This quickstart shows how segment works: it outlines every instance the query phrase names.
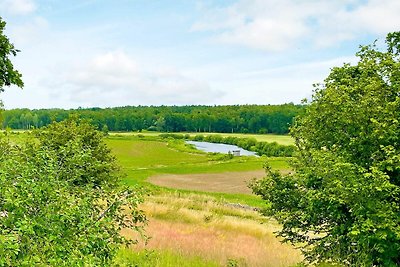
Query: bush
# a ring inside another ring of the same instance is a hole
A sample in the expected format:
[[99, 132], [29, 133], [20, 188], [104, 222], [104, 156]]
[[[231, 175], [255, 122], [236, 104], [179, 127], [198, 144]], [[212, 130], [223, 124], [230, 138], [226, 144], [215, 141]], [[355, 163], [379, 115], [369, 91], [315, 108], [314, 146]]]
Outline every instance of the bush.
[[145, 216], [136, 208], [141, 199], [134, 191], [119, 186], [119, 179], [115, 160], [102, 140], [102, 133], [97, 131], [87, 123], [70, 119], [60, 123], [55, 123], [44, 129], [36, 132], [36, 139], [31, 139], [21, 145], [13, 145], [1, 138], [0, 147], [0, 266], [109, 266], [121, 244], [130, 244], [134, 241], [126, 239], [119, 233], [122, 228], [135, 229], [145, 223]]
[[195, 135], [193, 138], [194, 141], [203, 141], [204, 140], [204, 136], [202, 135]]

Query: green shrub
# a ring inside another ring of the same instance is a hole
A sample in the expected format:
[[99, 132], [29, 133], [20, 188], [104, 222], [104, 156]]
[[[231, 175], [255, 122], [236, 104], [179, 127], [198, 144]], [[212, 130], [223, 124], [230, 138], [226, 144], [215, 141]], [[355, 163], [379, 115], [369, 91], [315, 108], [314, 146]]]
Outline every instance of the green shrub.
[[387, 35], [387, 51], [379, 51], [375, 45], [363, 46], [357, 54], [359, 60], [354, 66], [347, 64], [333, 69], [323, 84], [317, 86], [312, 99], [305, 113], [296, 120], [291, 132], [296, 142], [297, 150], [296, 157], [292, 164], [295, 171], [292, 175], [283, 175], [268, 168], [268, 176], [254, 185], [253, 190], [271, 205], [271, 213], [283, 226], [280, 235], [287, 241], [302, 245], [308, 263], [326, 262], [348, 266], [400, 266], [400, 85], [400, 31]]
[[102, 139], [103, 134], [97, 131], [87, 123], [70, 119], [59, 123], [55, 123], [44, 129], [36, 132], [36, 139], [27, 140], [23, 145], [12, 145], [3, 138], [0, 139], [0, 266], [109, 266], [122, 244], [131, 244], [134, 240], [128, 240], [119, 234], [122, 228], [137, 229], [146, 219], [137, 208], [140, 198], [134, 191], [120, 187], [116, 163]]

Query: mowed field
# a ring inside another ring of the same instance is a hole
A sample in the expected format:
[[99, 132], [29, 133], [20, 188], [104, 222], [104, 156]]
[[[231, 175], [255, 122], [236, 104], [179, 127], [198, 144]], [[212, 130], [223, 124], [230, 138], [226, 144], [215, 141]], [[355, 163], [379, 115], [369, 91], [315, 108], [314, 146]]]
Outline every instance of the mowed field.
[[[151, 191], [141, 206], [149, 220], [146, 233], [150, 238], [147, 243], [143, 241], [131, 248], [120, 250], [119, 263], [124, 266], [135, 263], [139, 266], [292, 266], [301, 261], [301, 254], [297, 249], [279, 242], [273, 232], [280, 228], [277, 223], [262, 216], [250, 207], [262, 208], [265, 204], [261, 199], [253, 195], [247, 186], [247, 181], [252, 178], [264, 176], [263, 165], [267, 158], [261, 157], [240, 157], [229, 159], [216, 155], [209, 155], [184, 145], [182, 140], [165, 141], [153, 136], [124, 135], [111, 135], [106, 140], [126, 174], [124, 182], [129, 185], [141, 185]], [[269, 163], [276, 169], [288, 171], [287, 158], [269, 158]], [[127, 231], [123, 233], [128, 237], [137, 238], [136, 233]]]

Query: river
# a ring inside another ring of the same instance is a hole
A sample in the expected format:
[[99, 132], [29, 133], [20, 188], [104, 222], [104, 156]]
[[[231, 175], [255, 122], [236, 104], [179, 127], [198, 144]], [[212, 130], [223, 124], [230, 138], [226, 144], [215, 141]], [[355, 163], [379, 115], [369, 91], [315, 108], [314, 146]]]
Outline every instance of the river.
[[228, 154], [229, 152], [232, 153], [235, 151], [240, 151], [240, 155], [243, 156], [257, 156], [256, 152], [249, 151], [239, 147], [235, 145], [222, 144], [218, 143], [203, 142], [197, 141], [186, 141], [186, 143], [194, 145], [197, 149], [205, 152], [218, 153]]

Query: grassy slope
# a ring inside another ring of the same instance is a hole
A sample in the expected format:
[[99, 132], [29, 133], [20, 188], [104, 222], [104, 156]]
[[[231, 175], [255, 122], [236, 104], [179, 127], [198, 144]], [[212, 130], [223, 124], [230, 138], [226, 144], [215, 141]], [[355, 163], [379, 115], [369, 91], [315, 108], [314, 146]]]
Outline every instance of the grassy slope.
[[220, 265], [217, 261], [207, 260], [199, 256], [191, 256], [183, 254], [173, 250], [147, 250], [133, 251], [129, 248], [125, 248], [120, 250], [115, 263], [115, 266], [130, 266], [134, 267], [138, 266], [143, 267], [164, 267], [168, 266], [173, 267], [177, 266], [194, 267], [219, 267]]
[[[150, 185], [145, 181], [148, 177], [161, 174], [184, 174], [207, 173], [221, 173], [225, 172], [242, 171], [261, 170], [263, 165], [267, 158], [243, 157], [225, 161], [215, 160], [215, 157], [206, 156], [206, 154], [177, 145], [170, 146], [165, 142], [153, 137], [140, 138], [136, 135], [110, 135], [106, 140], [122, 167], [125, 174], [124, 183], [131, 185], [143, 185], [156, 191], [178, 191], [182, 193], [189, 193], [194, 191], [186, 190], [180, 190], [168, 188], [162, 188]], [[208, 194], [220, 199], [223, 198], [230, 202], [238, 202], [249, 205], [260, 207], [264, 207], [264, 202], [257, 196], [239, 194], [209, 193], [199, 192], [199, 194]], [[288, 169], [287, 160], [283, 158], [268, 158], [268, 160], [274, 169]]]
[[[123, 266], [127, 266], [134, 261], [139, 266], [289, 266], [301, 260], [299, 252], [288, 246], [280, 244], [272, 233], [280, 226], [261, 217], [257, 212], [238, 209], [227, 205], [226, 203], [239, 203], [259, 207], [264, 207], [264, 202], [256, 196], [252, 195], [201, 192], [158, 187], [149, 185], [145, 180], [150, 176], [160, 174], [180, 174], [237, 172], [261, 169], [267, 158], [244, 157], [227, 160], [220, 160], [215, 156], [209, 156], [176, 143], [169, 144], [154, 137], [148, 136], [140, 138], [136, 136], [127, 135], [119, 136], [113, 135], [107, 138], [107, 143], [112, 149], [127, 175], [123, 182], [131, 185], [140, 184], [151, 188], [156, 194], [149, 196], [141, 207], [146, 213], [149, 219], [149, 225], [146, 231], [151, 238], [147, 246], [121, 250], [118, 259]], [[288, 169], [286, 159], [278, 158], [271, 158], [271, 164], [278, 169]], [[136, 233], [125, 233], [129, 236]]]

